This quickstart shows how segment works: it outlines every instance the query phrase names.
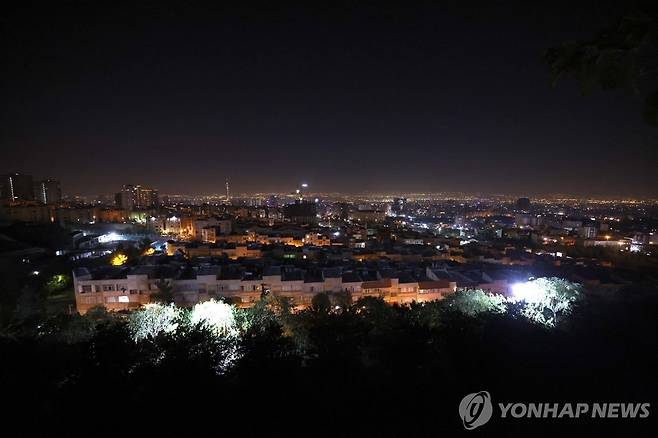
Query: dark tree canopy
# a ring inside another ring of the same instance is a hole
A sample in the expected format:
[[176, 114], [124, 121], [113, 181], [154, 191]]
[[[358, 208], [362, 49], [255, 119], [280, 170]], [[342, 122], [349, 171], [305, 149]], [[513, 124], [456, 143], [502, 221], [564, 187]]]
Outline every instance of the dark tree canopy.
[[658, 12], [654, 6], [630, 14], [622, 18], [613, 26], [603, 31], [586, 41], [570, 42], [549, 49], [544, 53], [544, 58], [550, 69], [553, 87], [560, 78], [566, 75], [571, 76], [579, 82], [581, 91], [585, 96], [598, 88], [605, 91], [620, 89], [628, 90], [643, 100], [643, 116], [647, 123], [658, 127]]

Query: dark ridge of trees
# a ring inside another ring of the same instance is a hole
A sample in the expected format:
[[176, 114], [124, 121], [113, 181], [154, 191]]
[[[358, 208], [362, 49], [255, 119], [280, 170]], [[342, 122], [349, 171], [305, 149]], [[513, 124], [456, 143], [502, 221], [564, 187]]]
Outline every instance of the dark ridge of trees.
[[[487, 390], [496, 402], [655, 402], [656, 389], [658, 300], [655, 290], [626, 289], [610, 296], [591, 296], [579, 302], [567, 321], [556, 329], [546, 329], [519, 315], [520, 307], [510, 304], [505, 313], [483, 312], [471, 316], [441, 302], [405, 307], [388, 305], [376, 298], [363, 299], [341, 310], [327, 311], [325, 298], [318, 298], [315, 309], [292, 314], [285, 302], [267, 297], [242, 315], [252, 324], [234, 345], [199, 326], [134, 342], [124, 316], [97, 309], [84, 316], [61, 316], [38, 322], [29, 319], [0, 336], [0, 382], [8, 419], [19, 422], [26, 436], [86, 435], [95, 430], [126, 434], [171, 432], [177, 425], [191, 436], [207, 429], [221, 436], [450, 436], [466, 432], [456, 411], [460, 399], [472, 391]], [[567, 426], [570, 432], [589, 435], [642, 434], [652, 430], [653, 420], [509, 420], [493, 419], [480, 430], [487, 434], [554, 436]]]

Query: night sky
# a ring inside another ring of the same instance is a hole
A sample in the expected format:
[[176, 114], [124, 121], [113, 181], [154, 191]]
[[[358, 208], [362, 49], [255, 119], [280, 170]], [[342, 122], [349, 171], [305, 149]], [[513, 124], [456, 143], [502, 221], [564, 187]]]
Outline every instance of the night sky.
[[581, 97], [575, 82], [567, 77], [551, 90], [548, 71], [541, 58], [544, 50], [559, 43], [589, 37], [627, 11], [622, 4], [603, 6], [598, 2], [486, 2], [466, 8], [463, 2], [400, 3], [406, 7], [389, 7], [378, 1], [330, 2], [331, 8], [314, 8], [271, 1], [268, 6], [238, 1], [210, 11], [194, 2], [164, 3], [153, 1], [134, 7], [114, 7], [112, 1], [29, 6], [25, 1], [0, 14], [3, 55], [0, 114], [0, 172], [16, 171], [60, 179], [65, 193], [93, 194], [115, 192], [124, 182], [156, 186], [163, 193], [222, 193], [225, 178], [230, 177], [233, 192], [290, 191], [303, 179], [315, 190], [352, 192], [449, 191], [526, 194], [570, 193], [574, 194], [658, 196], [658, 133], [642, 121], [640, 100], [621, 91]]

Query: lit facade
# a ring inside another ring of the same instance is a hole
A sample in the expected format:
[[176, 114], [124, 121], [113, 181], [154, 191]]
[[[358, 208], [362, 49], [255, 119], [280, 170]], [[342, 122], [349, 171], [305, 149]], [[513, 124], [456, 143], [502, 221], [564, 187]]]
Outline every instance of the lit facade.
[[456, 283], [448, 281], [417, 282], [401, 283], [396, 278], [371, 281], [362, 281], [355, 276], [343, 275], [309, 279], [298, 273], [274, 272], [267, 272], [258, 277], [244, 274], [235, 278], [223, 278], [217, 266], [215, 272], [199, 270], [194, 278], [168, 278], [160, 279], [148, 273], [136, 272], [115, 275], [97, 279], [91, 274], [83, 270], [73, 273], [77, 311], [84, 315], [91, 307], [103, 306], [110, 310], [127, 310], [136, 309], [150, 301], [152, 295], [158, 292], [158, 283], [163, 280], [170, 284], [177, 304], [184, 306], [189, 306], [214, 298], [224, 298], [246, 308], [259, 300], [263, 291], [276, 296], [288, 297], [297, 308], [303, 308], [309, 306], [314, 295], [324, 292], [349, 292], [354, 301], [366, 296], [381, 297], [387, 302], [404, 304], [414, 302], [423, 302], [436, 300], [456, 291]]

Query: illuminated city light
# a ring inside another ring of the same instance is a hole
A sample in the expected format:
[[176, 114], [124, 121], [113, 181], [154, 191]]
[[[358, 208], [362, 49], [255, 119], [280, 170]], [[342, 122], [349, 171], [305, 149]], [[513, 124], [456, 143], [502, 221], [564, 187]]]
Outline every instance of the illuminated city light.
[[126, 263], [128, 259], [128, 258], [125, 254], [117, 253], [111, 260], [111, 264], [114, 266], [120, 266]]
[[123, 240], [122, 236], [115, 232], [112, 232], [105, 234], [98, 237], [98, 242], [101, 243], [106, 243], [116, 241]]

